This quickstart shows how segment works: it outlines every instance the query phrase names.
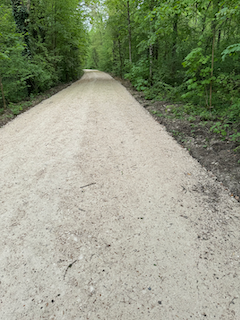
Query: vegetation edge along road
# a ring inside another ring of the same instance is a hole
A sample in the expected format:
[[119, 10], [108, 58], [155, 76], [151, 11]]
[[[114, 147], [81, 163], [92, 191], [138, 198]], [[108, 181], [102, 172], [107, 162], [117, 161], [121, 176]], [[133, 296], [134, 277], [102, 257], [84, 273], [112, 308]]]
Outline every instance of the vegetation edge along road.
[[201, 164], [214, 173], [234, 197], [240, 197], [240, 19], [239, 0], [212, 1], [206, 0], [197, 1], [191, 0], [178, 1], [174, 0], [165, 1], [147, 0], [84, 0], [80, 2], [76, 0], [57, 1], [15, 0], [2, 0], [0, 7], [0, 126], [35, 104], [39, 103], [42, 98], [35, 98], [39, 93], [44, 92], [60, 83], [75, 81], [81, 77], [83, 68], [100, 70], [128, 80], [140, 93], [138, 99], [143, 100], [143, 104], [157, 121], [165, 125], [167, 129]]
[[66, 83], [60, 84], [42, 93], [37, 95], [30, 99], [26, 100], [16, 103], [10, 105], [7, 109], [2, 111], [0, 114], [0, 128], [15, 118], [20, 114], [25, 112], [40, 103], [44, 100], [49, 98], [53, 95], [66, 88], [72, 84], [74, 82], [68, 82], [70, 83]]
[[[204, 167], [215, 175], [217, 180], [221, 181], [228, 190], [230, 195], [240, 202], [240, 153], [236, 147], [236, 142], [221, 139], [221, 136], [209, 130], [209, 123], [200, 119], [189, 121], [187, 114], [180, 119], [176, 117], [173, 111], [176, 106], [173, 102], [146, 100], [144, 94], [138, 91], [131, 85], [130, 81], [115, 77], [117, 81], [121, 82], [142, 106], [147, 109], [160, 124], [164, 125], [169, 133], [184, 147], [188, 150], [190, 154], [200, 162]], [[8, 108], [5, 112], [0, 115], [0, 127], [12, 120], [20, 114], [28, 110], [41, 102], [72, 84], [72, 82], [64, 84], [61, 84], [39, 95], [28, 101], [24, 101], [16, 104], [12, 104], [12, 108]]]
[[148, 100], [144, 98], [144, 93], [137, 91], [128, 80], [126, 80], [116, 77], [114, 78], [123, 84], [127, 89], [144, 108], [148, 110], [159, 123], [165, 126], [167, 131], [195, 158], [209, 171], [211, 171], [218, 181], [221, 181], [228, 191], [230, 196], [235, 197], [236, 200], [240, 201], [240, 151], [237, 143], [228, 139], [222, 139], [222, 136], [213, 131], [209, 130], [212, 123], [209, 121], [201, 120], [199, 117], [195, 119], [190, 119], [189, 115], [183, 112], [182, 117], [177, 117], [174, 111], [179, 108], [180, 110], [180, 106], [170, 101], [164, 101]]

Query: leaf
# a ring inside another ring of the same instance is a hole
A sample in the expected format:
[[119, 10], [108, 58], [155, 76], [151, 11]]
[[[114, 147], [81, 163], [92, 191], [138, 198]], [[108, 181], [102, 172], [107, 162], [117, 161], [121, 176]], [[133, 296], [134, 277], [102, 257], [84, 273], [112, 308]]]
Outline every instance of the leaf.
[[238, 44], [234, 44], [229, 46], [221, 53], [222, 57], [223, 62], [228, 54], [229, 55], [235, 54], [240, 51], [240, 43], [236, 43]]
[[222, 136], [226, 136], [227, 134], [228, 133], [224, 130], [221, 131]]
[[0, 52], [0, 59], [9, 59], [9, 57], [5, 54]]

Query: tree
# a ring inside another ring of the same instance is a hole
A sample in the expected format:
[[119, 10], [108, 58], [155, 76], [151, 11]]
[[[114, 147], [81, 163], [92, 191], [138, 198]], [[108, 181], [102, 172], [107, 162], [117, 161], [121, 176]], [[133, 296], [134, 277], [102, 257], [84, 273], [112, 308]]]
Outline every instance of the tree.
[[28, 74], [27, 68], [21, 68], [24, 62], [24, 57], [23, 59], [22, 53], [24, 49], [24, 45], [23, 38], [22, 34], [16, 32], [14, 20], [12, 16], [12, 12], [11, 7], [4, 4], [0, 6], [0, 31], [1, 29], [0, 38], [0, 82], [2, 97], [2, 103], [5, 109], [7, 105], [6, 100], [10, 100], [10, 95], [14, 101], [17, 97], [17, 91], [19, 96], [23, 98], [25, 89], [23, 84]]
[[82, 73], [82, 68], [86, 58], [87, 37], [85, 28], [83, 22], [83, 12], [82, 7], [77, 0], [44, 0], [40, 1], [36, 0], [1, 0], [4, 2], [0, 8], [0, 54], [1, 58], [0, 62], [1, 88], [2, 98], [2, 103], [6, 106], [6, 102], [15, 102], [33, 94], [43, 91], [58, 83], [74, 80], [80, 77]]

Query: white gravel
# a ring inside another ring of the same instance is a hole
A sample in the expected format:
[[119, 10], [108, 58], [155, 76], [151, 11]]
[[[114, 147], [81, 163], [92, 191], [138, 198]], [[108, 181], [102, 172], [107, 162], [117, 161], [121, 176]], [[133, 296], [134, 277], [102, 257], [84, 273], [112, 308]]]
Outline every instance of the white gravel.
[[83, 79], [43, 102], [0, 129], [0, 259], [0, 320], [66, 319], [177, 320], [205, 319], [226, 320], [240, 320], [240, 205], [228, 195], [227, 191], [180, 146], [167, 133], [135, 100], [122, 86], [108, 75], [102, 72], [86, 70]]

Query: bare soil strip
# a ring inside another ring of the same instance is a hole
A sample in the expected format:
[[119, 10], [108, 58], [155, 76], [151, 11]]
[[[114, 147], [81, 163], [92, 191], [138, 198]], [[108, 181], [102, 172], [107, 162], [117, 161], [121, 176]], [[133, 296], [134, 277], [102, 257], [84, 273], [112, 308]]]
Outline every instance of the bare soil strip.
[[166, 132], [164, 127], [158, 124], [118, 82], [102, 72], [86, 70], [84, 78], [20, 116], [0, 129], [0, 212], [1, 216], [0, 235], [1, 242], [0, 287], [0, 318], [5, 320], [60, 319], [122, 319], [126, 320], [151, 319], [203, 319], [240, 320], [240, 281], [239, 277], [240, 235], [240, 204], [227, 194], [226, 190]]

